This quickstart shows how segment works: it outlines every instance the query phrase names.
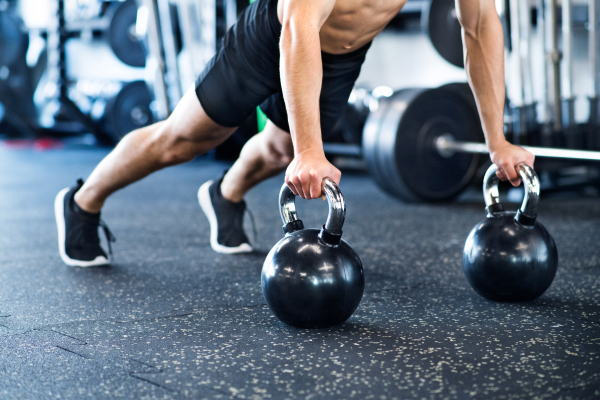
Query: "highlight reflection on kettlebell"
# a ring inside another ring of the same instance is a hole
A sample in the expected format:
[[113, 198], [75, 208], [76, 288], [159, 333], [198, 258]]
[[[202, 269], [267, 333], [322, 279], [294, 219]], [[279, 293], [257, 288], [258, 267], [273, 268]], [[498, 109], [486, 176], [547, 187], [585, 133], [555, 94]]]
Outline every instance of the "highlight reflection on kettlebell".
[[471, 231], [466, 241], [463, 253], [463, 269], [469, 283], [477, 293], [488, 299], [496, 301], [529, 301], [538, 298], [549, 288], [555, 276], [558, 263], [558, 253], [554, 240], [542, 224], [537, 221], [537, 207], [540, 189], [537, 175], [532, 168], [524, 164], [520, 164], [518, 170], [525, 187], [525, 195], [521, 208], [516, 212], [506, 212], [499, 198], [497, 167], [493, 164], [488, 170], [484, 178], [483, 190], [487, 213], [487, 218], [478, 223]]
[[326, 222], [321, 229], [305, 229], [302, 221], [297, 217], [294, 193], [284, 183], [279, 196], [281, 217], [284, 223], [283, 228], [285, 235], [270, 251], [264, 263], [261, 276], [262, 291], [268, 305], [276, 317], [288, 325], [300, 328], [325, 328], [343, 323], [353, 314], [361, 301], [364, 290], [364, 276], [362, 263], [358, 255], [348, 243], [341, 239], [345, 213], [345, 203], [339, 187], [330, 179], [326, 178], [324, 188], [329, 204], [329, 214]]

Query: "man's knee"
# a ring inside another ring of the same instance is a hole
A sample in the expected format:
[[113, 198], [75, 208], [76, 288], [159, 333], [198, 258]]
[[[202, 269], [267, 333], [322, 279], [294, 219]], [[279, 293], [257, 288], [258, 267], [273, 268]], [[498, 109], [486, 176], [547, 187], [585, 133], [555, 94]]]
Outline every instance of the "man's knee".
[[273, 168], [282, 169], [286, 168], [290, 164], [293, 159], [293, 154], [283, 151], [280, 148], [269, 143], [266, 147], [264, 154], [265, 154], [265, 159]]
[[272, 129], [274, 128], [268, 129], [268, 128], [260, 134], [264, 136], [263, 144], [261, 147], [264, 161], [268, 163], [273, 169], [285, 169], [293, 159], [293, 147], [290, 135], [278, 128]]

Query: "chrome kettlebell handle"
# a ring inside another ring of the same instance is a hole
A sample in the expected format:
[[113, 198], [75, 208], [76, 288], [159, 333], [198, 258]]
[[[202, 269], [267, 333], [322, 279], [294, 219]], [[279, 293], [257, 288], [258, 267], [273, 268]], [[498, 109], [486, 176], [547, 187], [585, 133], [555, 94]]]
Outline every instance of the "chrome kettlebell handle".
[[[324, 190], [329, 204], [329, 212], [327, 220], [322, 230], [327, 234], [341, 237], [346, 210], [345, 203], [342, 193], [338, 185], [334, 181], [329, 178], [325, 178]], [[304, 228], [302, 222], [297, 215], [295, 203], [295, 195], [285, 183], [284, 183], [281, 189], [279, 197], [281, 218], [284, 224], [283, 229], [285, 233], [290, 233]]]
[[[528, 226], [534, 226], [537, 215], [537, 208], [540, 192], [539, 180], [537, 175], [533, 169], [525, 164], [520, 164], [516, 167], [525, 187], [525, 190], [523, 202], [515, 218], [520, 224]], [[488, 216], [492, 216], [496, 213], [504, 211], [504, 207], [500, 201], [498, 185], [500, 181], [496, 174], [498, 169], [496, 165], [492, 164], [487, 171], [484, 178], [483, 187], [483, 192]]]

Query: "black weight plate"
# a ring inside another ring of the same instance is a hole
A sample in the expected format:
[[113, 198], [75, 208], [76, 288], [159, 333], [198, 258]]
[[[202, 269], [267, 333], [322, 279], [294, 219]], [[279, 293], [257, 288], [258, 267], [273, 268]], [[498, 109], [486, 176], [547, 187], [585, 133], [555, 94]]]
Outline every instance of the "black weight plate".
[[27, 50], [28, 42], [28, 38], [26, 34], [21, 31], [19, 18], [8, 12], [0, 12], [0, 66], [5, 65], [12, 66], [20, 57], [24, 58]]
[[454, 83], [450, 83], [440, 86], [439, 89], [451, 91], [462, 96], [464, 100], [466, 100], [475, 112], [478, 112], [476, 102], [472, 91], [468, 83], [464, 82], [456, 82]]
[[396, 92], [389, 98], [384, 97], [379, 99], [379, 107], [377, 111], [370, 114], [366, 124], [363, 136], [363, 156], [368, 169], [378, 185], [389, 193], [406, 201], [413, 202], [419, 201], [404, 184], [402, 180], [395, 179], [392, 175], [394, 168], [387, 160], [387, 153], [391, 152], [395, 145], [396, 135], [388, 133], [394, 132], [400, 121], [402, 114], [398, 111], [407, 105], [405, 103], [424, 90], [422, 89], [404, 89]]
[[480, 140], [482, 133], [478, 118], [471, 106], [461, 95], [445, 89], [412, 89], [399, 92], [390, 98], [391, 102], [380, 126], [375, 153], [376, 173], [384, 175], [378, 181], [384, 181], [384, 190], [406, 201], [447, 201], [458, 195], [471, 181], [477, 169], [480, 156], [475, 154], [456, 153], [450, 157], [441, 156], [435, 147], [435, 139], [444, 134], [450, 134], [458, 141], [473, 141]]
[[411, 189], [407, 187], [403, 178], [398, 169], [396, 159], [396, 148], [398, 144], [402, 139], [398, 137], [398, 128], [402, 120], [403, 112], [425, 89], [405, 89], [395, 93], [388, 100], [388, 105], [386, 111], [380, 124], [380, 129], [376, 146], [375, 157], [378, 172], [381, 176], [380, 181], [383, 182], [382, 188], [387, 192], [407, 202], [418, 202], [424, 200], [415, 195]]
[[150, 107], [152, 99], [145, 81], [135, 81], [127, 84], [120, 91], [107, 105], [105, 117], [108, 124], [107, 132], [113, 142], [116, 143], [122, 139], [125, 135], [133, 130], [149, 125], [153, 122], [153, 116]]
[[383, 97], [378, 100], [378, 106], [376, 110], [371, 111], [367, 119], [363, 130], [362, 141], [362, 155], [368, 169], [378, 185], [382, 188], [386, 186], [385, 171], [382, 171], [377, 161], [377, 156], [379, 136], [381, 124], [383, 120], [388, 107], [391, 102], [389, 98]]
[[[443, 85], [438, 89], [445, 90], [449, 90], [458, 94], [462, 96], [469, 104], [476, 115], [481, 126], [481, 121], [479, 115], [476, 102], [472, 91], [468, 83], [464, 82], [457, 82]], [[483, 143], [485, 142], [485, 138], [482, 130], [480, 128], [480, 134], [478, 138], [473, 141]], [[480, 166], [485, 164], [489, 161], [489, 157], [485, 157], [481, 156], [479, 162]]]
[[134, 0], [126, 0], [118, 5], [113, 13], [108, 31], [108, 38], [110, 46], [117, 57], [125, 64], [135, 67], [145, 67], [146, 57], [142, 45], [135, 34], [135, 27], [137, 15], [137, 7]]
[[457, 17], [454, 0], [431, 0], [428, 7], [426, 7], [422, 15], [422, 24], [426, 31], [434, 47], [443, 58], [450, 63], [458, 67], [464, 68], [462, 39], [461, 34], [461, 26]]

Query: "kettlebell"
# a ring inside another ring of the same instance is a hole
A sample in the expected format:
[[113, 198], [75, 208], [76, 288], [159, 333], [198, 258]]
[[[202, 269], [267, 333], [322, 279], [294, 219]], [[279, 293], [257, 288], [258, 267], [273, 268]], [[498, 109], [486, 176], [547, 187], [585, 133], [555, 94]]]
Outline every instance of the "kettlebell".
[[490, 300], [501, 302], [531, 301], [542, 295], [550, 286], [556, 273], [558, 261], [558, 253], [554, 240], [542, 224], [537, 221], [537, 208], [540, 190], [538, 177], [532, 168], [524, 164], [518, 164], [517, 169], [524, 185], [525, 193], [523, 203], [517, 212], [505, 211], [499, 197], [497, 167], [493, 164], [486, 172], [483, 185], [483, 192], [488, 216], [472, 229], [466, 241], [463, 253], [463, 269], [468, 282], [478, 294]]
[[280, 213], [284, 224], [283, 229], [285, 235], [271, 250], [264, 261], [261, 277], [262, 292], [270, 309], [277, 318], [288, 325], [299, 328], [328, 328], [345, 322], [354, 312], [360, 303], [364, 289], [364, 276], [362, 263], [358, 255], [350, 245], [341, 238], [346, 209], [344, 199], [338, 185], [329, 178], [325, 178], [324, 190], [328, 201], [329, 209], [328, 219], [321, 229], [304, 229], [303, 223], [297, 216], [295, 204], [295, 196], [285, 183], [282, 187], [279, 195]]

